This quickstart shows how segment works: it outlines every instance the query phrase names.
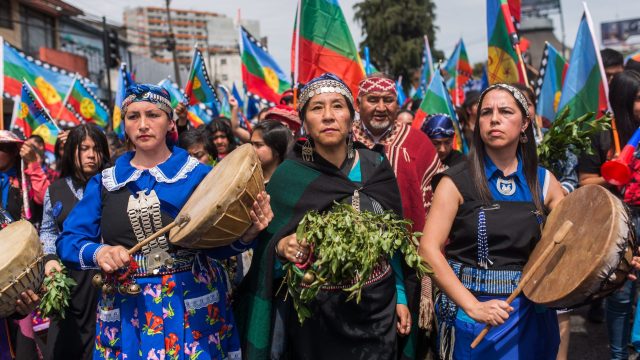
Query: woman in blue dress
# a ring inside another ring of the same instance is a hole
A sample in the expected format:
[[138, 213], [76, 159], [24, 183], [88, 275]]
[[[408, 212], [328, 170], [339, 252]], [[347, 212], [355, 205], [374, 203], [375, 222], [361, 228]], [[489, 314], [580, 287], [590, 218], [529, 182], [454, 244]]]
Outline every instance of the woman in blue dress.
[[[507, 84], [496, 84], [484, 91], [479, 100], [478, 113], [469, 160], [450, 168], [434, 180], [435, 194], [420, 246], [420, 254], [433, 267], [435, 280], [441, 291], [436, 300], [436, 311], [439, 328], [440, 354], [443, 359], [555, 359], [559, 344], [559, 330], [555, 311], [536, 306], [522, 294], [509, 305], [504, 301], [516, 288], [524, 266], [540, 238], [545, 212], [554, 208], [563, 197], [561, 186], [550, 172], [538, 166], [535, 144], [527, 100], [519, 90]], [[494, 327], [476, 349], [471, 349], [470, 344], [487, 323]]]
[[[238, 254], [250, 248], [256, 235], [267, 226], [272, 217], [268, 196], [261, 192], [251, 211], [253, 224], [243, 236], [228, 246], [205, 250], [191, 250], [172, 246], [164, 235], [146, 246], [133, 256], [139, 266], [133, 277], [142, 290], [136, 295], [101, 292], [98, 304], [94, 359], [241, 359], [240, 344], [230, 305], [226, 274], [217, 260]], [[127, 89], [127, 95], [122, 104], [122, 118], [127, 139], [134, 150], [119, 156], [114, 166], [93, 177], [86, 186], [83, 198], [70, 213], [56, 243], [58, 255], [66, 265], [76, 269], [99, 269], [110, 274], [131, 264], [127, 250], [173, 220], [195, 189], [211, 168], [201, 164], [184, 150], [167, 143], [167, 135], [175, 130], [170, 96], [166, 90], [153, 85], [135, 85]], [[172, 258], [173, 266], [165, 267], [166, 262], [156, 263], [154, 259]]]

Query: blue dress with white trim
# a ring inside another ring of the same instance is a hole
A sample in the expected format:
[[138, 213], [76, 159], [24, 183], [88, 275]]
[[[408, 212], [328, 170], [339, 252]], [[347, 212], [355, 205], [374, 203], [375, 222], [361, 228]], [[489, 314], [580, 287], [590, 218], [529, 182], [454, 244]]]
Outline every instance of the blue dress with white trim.
[[[240, 345], [229, 301], [228, 280], [224, 270], [217, 260], [238, 254], [252, 246], [238, 240], [228, 246], [206, 250], [172, 249], [182, 262], [176, 271], [165, 271], [158, 274], [139, 272], [136, 281], [143, 291], [135, 296], [118, 294], [110, 295], [102, 293], [98, 303], [94, 359], [191, 359], [198, 358], [241, 359]], [[148, 194], [153, 190], [159, 199], [163, 226], [172, 221], [211, 168], [201, 164], [184, 150], [174, 146], [168, 160], [151, 169], [141, 170], [134, 168], [130, 162], [135, 153], [129, 152], [118, 158], [114, 166], [93, 177], [87, 184], [83, 198], [72, 211], [64, 224], [64, 230], [56, 242], [57, 251], [64, 264], [75, 269], [97, 269], [96, 254], [104, 245], [121, 245], [129, 249], [137, 242], [127, 212], [127, 203], [130, 196], [140, 190]], [[136, 261], [142, 257], [135, 255]]]

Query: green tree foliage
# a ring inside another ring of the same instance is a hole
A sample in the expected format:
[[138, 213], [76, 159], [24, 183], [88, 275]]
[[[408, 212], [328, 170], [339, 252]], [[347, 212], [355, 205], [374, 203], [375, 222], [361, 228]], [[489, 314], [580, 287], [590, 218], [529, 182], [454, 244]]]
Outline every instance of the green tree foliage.
[[354, 5], [355, 14], [354, 20], [361, 25], [364, 39], [360, 44], [361, 51], [367, 45], [370, 50], [370, 57], [372, 62], [378, 69], [396, 77], [402, 75], [404, 86], [408, 86], [411, 79], [412, 72], [421, 67], [424, 44], [423, 35], [428, 35], [434, 60], [443, 58], [443, 54], [432, 47], [435, 40], [435, 5], [432, 0], [364, 0]]

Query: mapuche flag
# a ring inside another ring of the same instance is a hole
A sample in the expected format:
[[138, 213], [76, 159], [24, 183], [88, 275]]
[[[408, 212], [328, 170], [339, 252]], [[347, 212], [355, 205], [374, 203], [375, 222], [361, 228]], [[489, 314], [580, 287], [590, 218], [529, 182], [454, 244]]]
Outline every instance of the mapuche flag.
[[457, 106], [461, 106], [465, 99], [464, 92], [464, 87], [472, 77], [472, 69], [463, 40], [461, 38], [445, 66], [445, 71], [449, 74], [448, 87], [453, 99], [453, 103]]
[[567, 62], [550, 43], [546, 42], [539, 71], [539, 75], [536, 86], [536, 113], [549, 121], [554, 122], [559, 103], [564, 79], [568, 66]]
[[451, 98], [444, 81], [439, 70], [436, 70], [428, 87], [420, 106], [415, 115], [412, 127], [420, 129], [425, 120], [428, 115], [441, 114], [446, 114], [451, 118], [453, 123], [455, 132], [454, 141], [454, 149], [467, 153], [468, 147], [463, 135]]
[[35, 130], [41, 125], [46, 124], [50, 122], [53, 123], [51, 117], [38, 97], [33, 91], [31, 86], [24, 80], [21, 86], [21, 91], [19, 112], [13, 125], [15, 129], [19, 130], [24, 135], [25, 139], [32, 135]]
[[118, 75], [116, 91], [114, 108], [113, 115], [113, 130], [122, 141], [125, 136], [124, 127], [124, 123], [122, 117], [123, 116], [121, 107], [123, 100], [124, 102], [127, 87], [131, 86], [135, 83], [130, 74], [127, 70], [126, 64], [122, 63], [119, 70]]
[[488, 75], [490, 84], [501, 83], [524, 83], [524, 76], [519, 65], [519, 60], [511, 38], [517, 36], [514, 24], [510, 12], [510, 7], [506, 0], [487, 0], [487, 23], [488, 45]]
[[279, 102], [281, 96], [284, 91], [291, 88], [291, 84], [287, 80], [287, 76], [284, 72], [268, 52], [266, 48], [243, 27], [240, 27], [240, 45], [242, 65], [242, 77], [247, 93], [251, 96], [255, 96], [268, 102], [275, 105]]
[[[66, 71], [32, 58], [19, 51], [7, 42], [3, 40], [3, 65], [4, 93], [10, 97], [20, 97], [22, 83], [25, 78], [29, 83], [34, 85], [33, 89], [49, 112], [58, 119], [61, 124], [73, 126], [81, 123], [81, 119], [76, 118], [75, 115], [63, 106], [63, 97], [67, 94], [71, 87], [74, 77]], [[95, 85], [90, 83], [87, 79], [81, 78], [80, 80], [84, 82], [93, 89], [98, 89]]]
[[359, 82], [364, 78], [365, 72], [355, 44], [343, 13], [337, 0], [300, 0], [298, 4], [298, 12], [296, 16], [296, 26], [294, 30], [292, 49], [292, 69], [294, 69], [294, 81], [305, 83], [324, 73], [331, 72], [343, 80], [356, 96]]
[[581, 20], [571, 56], [567, 73], [565, 77], [557, 113], [561, 114], [566, 106], [570, 107], [569, 118], [575, 119], [589, 112], [594, 112], [598, 116], [608, 109], [608, 86], [598, 46], [596, 41], [590, 14], [585, 4], [585, 10]]
[[[187, 119], [194, 128], [197, 128], [202, 125], [205, 125], [211, 122], [213, 118], [217, 116], [217, 108], [215, 103], [207, 104], [200, 103], [192, 106], [188, 106], [187, 111]], [[178, 86], [178, 85], [168, 79], [163, 79], [158, 85], [168, 91], [171, 97], [171, 104], [174, 109], [181, 102], [185, 102], [184, 94]]]
[[67, 108], [75, 114], [75, 116], [86, 122], [94, 123], [104, 129], [107, 127], [109, 120], [109, 114], [108, 107], [98, 99], [94, 93], [80, 81], [76, 79], [74, 82], [66, 104]]
[[218, 98], [209, 78], [204, 58], [199, 49], [195, 48], [190, 70], [188, 81], [185, 87], [185, 96], [188, 105], [195, 105], [201, 103], [209, 103], [213, 102], [218, 103]]

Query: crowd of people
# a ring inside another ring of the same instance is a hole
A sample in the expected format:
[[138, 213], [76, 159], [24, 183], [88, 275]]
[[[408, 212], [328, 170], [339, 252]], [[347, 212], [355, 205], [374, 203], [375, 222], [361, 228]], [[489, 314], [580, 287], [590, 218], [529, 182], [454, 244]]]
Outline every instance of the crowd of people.
[[[535, 94], [521, 84], [495, 84], [480, 92], [470, 91], [458, 111], [459, 135], [449, 114], [431, 114], [420, 124], [414, 124], [413, 103], [398, 104], [395, 81], [381, 73], [366, 76], [355, 95], [339, 77], [326, 73], [303, 85], [296, 96], [287, 90], [277, 106], [263, 109], [252, 122], [251, 131], [239, 125], [239, 104], [231, 97], [231, 118], [219, 117], [199, 129], [190, 126], [183, 103], [172, 109], [170, 93], [158, 86], [139, 84], [128, 87], [122, 107], [125, 141], [89, 123], [62, 132], [55, 146], [55, 160], [47, 162], [42, 139], [36, 135], [24, 140], [9, 131], [0, 131], [0, 179], [2, 224], [27, 218], [38, 229], [45, 257], [45, 276], [65, 268], [75, 281], [65, 318], [51, 318], [45, 331], [37, 327], [38, 288], [24, 293], [0, 332], [0, 359], [423, 359], [427, 357], [446, 359], [567, 359], [570, 311], [544, 308], [519, 295], [510, 305], [504, 299], [514, 291], [529, 256], [540, 238], [546, 215], [568, 194], [583, 184], [604, 185], [629, 206], [636, 226], [640, 221], [640, 159], [631, 161], [632, 181], [624, 187], [609, 186], [600, 175], [600, 165], [616, 156], [640, 124], [640, 72], [631, 65], [625, 70], [621, 54], [603, 49], [602, 56], [608, 77], [614, 126], [592, 139], [593, 153], [577, 156], [569, 151], [559, 174], [538, 165], [536, 147], [550, 123], [535, 114]], [[280, 291], [284, 263], [305, 264], [315, 249], [296, 236], [296, 228], [306, 212], [328, 210], [335, 202], [350, 204], [361, 211], [380, 213], [387, 210], [412, 222], [412, 230], [423, 232], [418, 251], [435, 273], [420, 279], [398, 254], [382, 254], [358, 301], [348, 301], [344, 290], [353, 284], [325, 284], [311, 306], [312, 316], [301, 325], [286, 291]], [[251, 207], [252, 227], [228, 246], [202, 250], [180, 248], [161, 236], [130, 257], [127, 250], [172, 221], [208, 172], [242, 143], [252, 144], [259, 158], [266, 187]], [[629, 279], [621, 290], [590, 305], [590, 321], [607, 323], [612, 360], [628, 358], [635, 299], [635, 281]], [[132, 269], [139, 291], [128, 292], [94, 288], [94, 275], [129, 270], [133, 259], [138, 266]], [[474, 350], [469, 345], [487, 323], [498, 327]], [[173, 265], [153, 264], [148, 254], [167, 256]], [[459, 136], [464, 136], [470, 152], [455, 148]], [[517, 281], [503, 282], [505, 275]]]

